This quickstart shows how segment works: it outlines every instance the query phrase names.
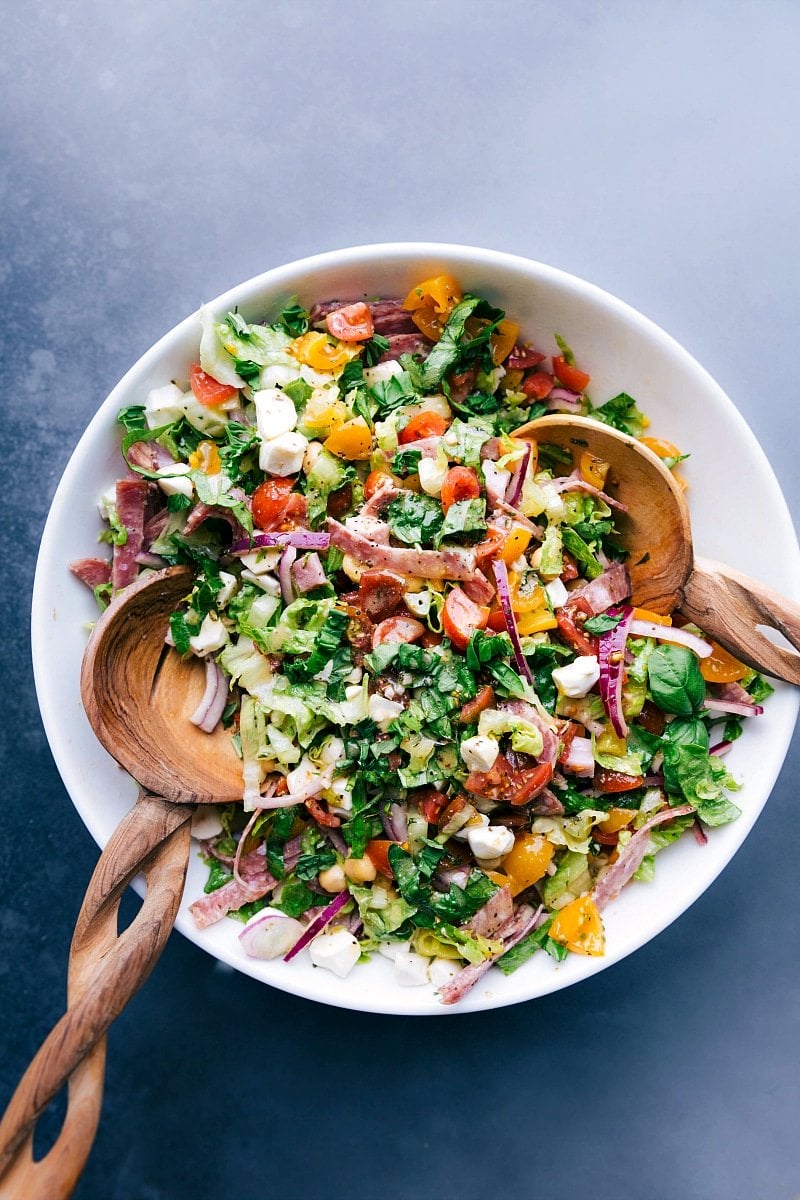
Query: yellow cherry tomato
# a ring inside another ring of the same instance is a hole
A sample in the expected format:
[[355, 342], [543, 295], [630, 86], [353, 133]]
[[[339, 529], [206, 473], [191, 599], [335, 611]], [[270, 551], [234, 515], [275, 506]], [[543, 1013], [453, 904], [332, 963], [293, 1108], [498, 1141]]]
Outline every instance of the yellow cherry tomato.
[[523, 613], [517, 620], [517, 630], [520, 636], [527, 636], [557, 628], [558, 624], [557, 620], [547, 608], [543, 608], [536, 612]]
[[188, 461], [190, 466], [194, 469], [203, 471], [207, 476], [221, 473], [222, 465], [218, 449], [215, 443], [210, 441], [203, 441], [198, 445], [197, 449], [190, 454]]
[[495, 365], [501, 364], [509, 355], [516, 344], [519, 333], [519, 325], [512, 321], [504, 319], [498, 325], [490, 340], [492, 351], [492, 359]]
[[647, 447], [660, 458], [664, 459], [680, 457], [681, 452], [675, 445], [667, 440], [647, 436], [639, 439], [643, 445]]
[[423, 335], [434, 341], [440, 340], [447, 320], [447, 315], [439, 314], [431, 303], [418, 308], [411, 313], [411, 319]]
[[432, 308], [441, 316], [446, 316], [462, 298], [463, 294], [458, 283], [450, 276], [445, 274], [429, 278], [414, 287], [404, 299], [403, 308], [407, 311], [413, 312], [421, 308]]
[[549, 929], [549, 937], [576, 953], [593, 956], [602, 956], [604, 952], [604, 933], [601, 915], [592, 897], [588, 894], [572, 901], [557, 912]]
[[739, 681], [749, 674], [750, 668], [738, 660], [716, 642], [712, 641], [713, 651], [711, 655], [706, 658], [700, 660], [700, 671], [706, 681], [714, 683], [723, 683]]
[[333, 454], [348, 460], [364, 460], [369, 458], [371, 450], [372, 440], [371, 432], [364, 418], [358, 417], [344, 423], [333, 431], [323, 444], [326, 450]]
[[596, 457], [588, 451], [584, 451], [580, 454], [579, 465], [579, 473], [584, 481], [600, 490], [604, 488], [610, 464]]
[[598, 824], [597, 828], [602, 832], [608, 834], [613, 834], [626, 827], [633, 819], [636, 815], [636, 810], [623, 808], [611, 807], [608, 811], [606, 818]]
[[321, 372], [332, 372], [342, 367], [361, 352], [358, 345], [349, 346], [333, 341], [324, 332], [310, 331], [295, 339], [289, 346], [287, 351], [299, 361]]
[[657, 613], [645, 608], [634, 607], [633, 614], [635, 619], [641, 620], [668, 626], [672, 626], [672, 617]]
[[500, 551], [500, 556], [509, 567], [525, 552], [532, 538], [532, 533], [520, 526], [515, 526], [509, 533]]
[[545, 605], [545, 593], [543, 587], [538, 585], [523, 595], [519, 593], [520, 576], [514, 571], [508, 573], [509, 588], [512, 607], [515, 613], [526, 613], [541, 610]]
[[514, 845], [503, 860], [503, 869], [509, 880], [512, 892], [515, 896], [544, 877], [556, 848], [542, 836], [531, 833], [521, 833], [515, 837]]

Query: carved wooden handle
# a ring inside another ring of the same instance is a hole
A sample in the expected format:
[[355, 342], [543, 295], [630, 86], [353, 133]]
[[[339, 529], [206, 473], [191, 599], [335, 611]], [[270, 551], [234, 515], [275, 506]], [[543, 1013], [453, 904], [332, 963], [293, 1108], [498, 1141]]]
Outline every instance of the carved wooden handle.
[[[191, 807], [174, 804], [145, 793], [113, 834], [97, 865], [78, 917], [70, 954], [67, 1011], [48, 1035], [22, 1078], [0, 1124], [0, 1200], [64, 1200], [71, 1195], [93, 1144], [102, 1100], [107, 1029], [149, 975], [167, 942], [180, 904], [189, 857]], [[33, 1130], [43, 1109], [68, 1081], [68, 1109], [57, 1140], [43, 1159], [33, 1160]], [[140, 871], [144, 874], [148, 889], [138, 914], [122, 935], [117, 933], [118, 906], [125, 888]]]
[[709, 560], [696, 559], [692, 573], [684, 586], [680, 607], [682, 612], [738, 658], [756, 669], [793, 684], [800, 684], [800, 654], [775, 645], [758, 627], [763, 626], [780, 632], [796, 649], [800, 651], [800, 605], [771, 589], [731, 568]]

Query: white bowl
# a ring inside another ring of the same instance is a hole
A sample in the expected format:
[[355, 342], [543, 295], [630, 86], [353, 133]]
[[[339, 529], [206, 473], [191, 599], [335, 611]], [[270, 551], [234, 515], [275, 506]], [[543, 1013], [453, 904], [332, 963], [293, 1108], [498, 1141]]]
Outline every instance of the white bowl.
[[[273, 315], [290, 296], [309, 304], [316, 299], [404, 295], [418, 280], [444, 271], [506, 310], [538, 348], [554, 350], [553, 332], [563, 335], [592, 377], [590, 392], [596, 404], [627, 390], [652, 420], [651, 433], [668, 438], [692, 455], [682, 470], [689, 482], [695, 545], [699, 553], [735, 566], [794, 597], [800, 596], [800, 555], [788, 509], [767, 459], [735, 407], [705, 370], [666, 333], [628, 306], [593, 285], [550, 267], [506, 254], [458, 246], [414, 243], [368, 246], [320, 255], [266, 272], [219, 297], [212, 306], [221, 313], [237, 306], [250, 321]], [[187, 909], [203, 888], [207, 870], [194, 852], [176, 928], [199, 946], [236, 969], [283, 990], [332, 1005], [382, 1013], [433, 1014], [474, 1011], [524, 1001], [576, 983], [624, 958], [668, 926], [708, 887], [743, 842], [769, 796], [785, 756], [797, 716], [798, 692], [779, 684], [763, 718], [750, 722], [725, 761], [744, 785], [736, 800], [744, 814], [735, 823], [712, 831], [704, 848], [688, 835], [658, 856], [655, 882], [631, 884], [605, 914], [607, 950], [604, 958], [571, 957], [559, 966], [542, 952], [508, 978], [491, 970], [458, 1006], [442, 1006], [430, 987], [396, 987], [389, 961], [378, 955], [343, 979], [311, 965], [306, 954], [289, 964], [249, 960], [239, 946], [240, 923], [227, 920], [198, 933]], [[98, 744], [83, 713], [79, 695], [79, 672], [88, 623], [97, 615], [92, 594], [68, 572], [68, 561], [93, 553], [100, 522], [95, 502], [120, 470], [116, 414], [121, 407], [141, 402], [149, 389], [186, 375], [197, 354], [200, 327], [194, 315], [169, 332], [131, 368], [100, 408], [76, 448], [56, 492], [41, 543], [33, 594], [32, 635], [35, 681], [45, 729], [62, 779], [83, 821], [101, 847], [135, 799], [136, 786]]]

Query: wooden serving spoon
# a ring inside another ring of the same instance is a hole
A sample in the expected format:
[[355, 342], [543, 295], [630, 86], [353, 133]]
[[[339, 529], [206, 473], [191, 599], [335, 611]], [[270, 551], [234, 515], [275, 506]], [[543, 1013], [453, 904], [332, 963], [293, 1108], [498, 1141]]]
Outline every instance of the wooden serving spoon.
[[688, 505], [682, 489], [658, 457], [638, 440], [589, 418], [549, 414], [515, 431], [514, 436], [560, 447], [570, 453], [576, 468], [584, 451], [609, 464], [608, 493], [628, 508], [614, 517], [627, 551], [634, 604], [665, 615], [676, 609], [742, 661], [756, 669], [794, 684], [800, 684], [800, 656], [775, 644], [761, 629], [768, 628], [780, 633], [800, 651], [800, 605], [730, 567], [694, 555]]
[[[81, 694], [87, 716], [101, 744], [143, 787], [139, 800], [117, 828], [100, 857], [78, 917], [70, 953], [67, 1011], [44, 1041], [17, 1087], [0, 1125], [0, 1200], [61, 1200], [71, 1195], [90, 1151], [100, 1115], [104, 1071], [106, 1030], [151, 972], [166, 943], [180, 904], [190, 852], [190, 821], [196, 805], [242, 799], [241, 764], [224, 729], [206, 735], [188, 720], [205, 691], [205, 670], [197, 658], [184, 659], [164, 644], [170, 616], [191, 589], [192, 573], [181, 566], [149, 575], [125, 590], [100, 617], [89, 640], [82, 665]], [[56, 1141], [43, 1159], [33, 1160], [33, 1133], [40, 1114], [66, 1082], [69, 1088], [66, 1116]], [[125, 887], [141, 872], [148, 888], [140, 911], [121, 935], [117, 931], [118, 906]]]

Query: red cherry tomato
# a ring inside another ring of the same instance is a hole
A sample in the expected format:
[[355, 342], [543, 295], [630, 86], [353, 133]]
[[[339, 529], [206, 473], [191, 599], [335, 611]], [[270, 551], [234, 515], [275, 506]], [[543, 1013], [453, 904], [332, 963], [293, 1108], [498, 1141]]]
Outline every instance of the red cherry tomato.
[[413, 797], [413, 802], [419, 810], [424, 819], [432, 824], [438, 823], [440, 815], [448, 804], [448, 797], [443, 793], [431, 787], [420, 790]]
[[468, 725], [476, 722], [481, 712], [488, 708], [493, 704], [495, 696], [494, 691], [491, 685], [486, 685], [478, 691], [476, 696], [465, 704], [458, 718], [460, 724]]
[[552, 376], [545, 372], [535, 371], [524, 379], [521, 389], [525, 395], [532, 399], [540, 400], [546, 398], [552, 390], [555, 382]]
[[373, 336], [374, 328], [372, 315], [368, 306], [362, 302], [358, 302], [329, 313], [326, 318], [326, 325], [331, 335], [344, 342], [358, 342], [367, 340]]
[[432, 437], [439, 437], [444, 434], [448, 426], [446, 418], [439, 413], [428, 410], [425, 410], [414, 415], [400, 432], [397, 439], [401, 445]]
[[445, 513], [456, 502], [480, 498], [481, 490], [476, 472], [471, 467], [457, 466], [449, 469], [442, 485], [441, 498], [442, 506]]
[[554, 373], [560, 383], [567, 388], [579, 392], [584, 392], [590, 381], [590, 375], [567, 363], [563, 356], [553, 356], [552, 363]]
[[238, 388], [221, 383], [208, 374], [196, 363], [190, 367], [190, 385], [195, 398], [203, 405], [207, 407], [215, 407], [238, 396]]
[[460, 587], [454, 587], [447, 596], [442, 615], [443, 631], [457, 649], [464, 651], [473, 633], [477, 630], [486, 628], [490, 610], [474, 603]]
[[420, 639], [425, 633], [425, 626], [419, 621], [414, 618], [403, 616], [392, 616], [380, 622], [375, 628], [372, 639], [373, 648], [386, 643], [413, 643]]
[[563, 639], [582, 655], [593, 655], [597, 653], [597, 638], [584, 632], [578, 617], [578, 613], [589, 615], [590, 610], [581, 599], [568, 603], [558, 610], [557, 621], [559, 631]]
[[405, 587], [405, 581], [403, 577], [387, 570], [370, 569], [363, 572], [359, 583], [358, 606], [374, 621], [381, 621], [389, 617], [400, 605]]
[[365, 850], [366, 856], [371, 860], [377, 871], [391, 879], [395, 878], [389, 862], [388, 855], [389, 848], [396, 843], [386, 839], [373, 839], [367, 842]]
[[552, 778], [553, 774], [553, 765], [548, 761], [520, 771], [513, 776], [511, 786], [505, 797], [507, 803], [514, 806], [519, 806], [529, 803], [545, 788]]
[[285, 518], [294, 479], [290, 478], [277, 478], [265, 481], [256, 488], [252, 497], [252, 512], [254, 524], [263, 531], [271, 531], [277, 528]]

